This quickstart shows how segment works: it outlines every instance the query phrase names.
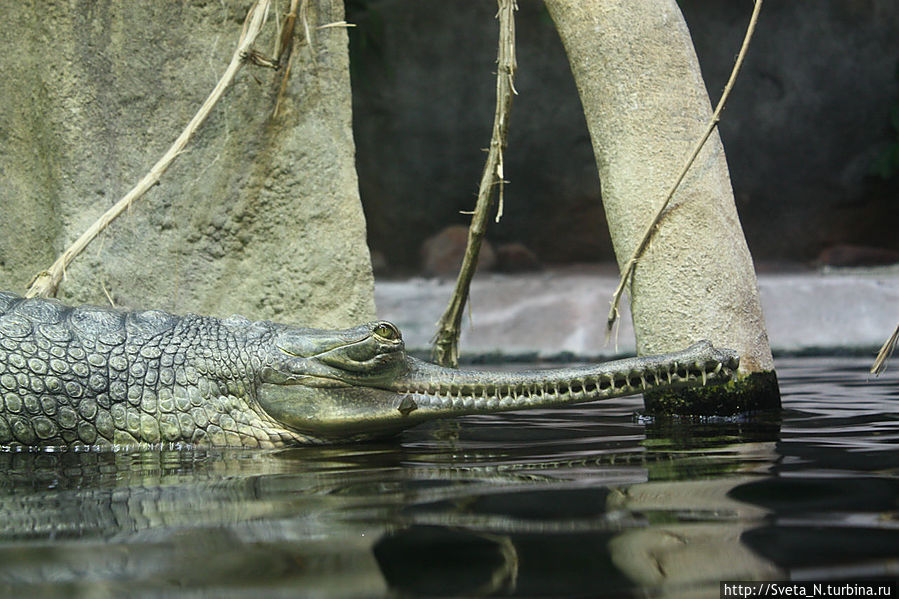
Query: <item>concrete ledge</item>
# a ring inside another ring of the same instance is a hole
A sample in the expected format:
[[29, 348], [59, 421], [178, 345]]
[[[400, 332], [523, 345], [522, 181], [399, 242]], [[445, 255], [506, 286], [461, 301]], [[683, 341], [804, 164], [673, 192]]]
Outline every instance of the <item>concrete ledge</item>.
[[[630, 314], [624, 306], [617, 347], [605, 341], [605, 319], [617, 279], [617, 270], [607, 265], [562, 268], [524, 275], [481, 274], [473, 281], [470, 315], [464, 324], [461, 349], [463, 357], [498, 355], [510, 357], [550, 358], [554, 357], [589, 358], [635, 353], [634, 337]], [[877, 269], [847, 269], [759, 275], [759, 286], [772, 349], [775, 353], [875, 352], [899, 322], [899, 269], [892, 267]], [[376, 281], [376, 302], [379, 316], [399, 324], [410, 350], [429, 351], [435, 324], [447, 304], [454, 281], [414, 278], [404, 281]]]

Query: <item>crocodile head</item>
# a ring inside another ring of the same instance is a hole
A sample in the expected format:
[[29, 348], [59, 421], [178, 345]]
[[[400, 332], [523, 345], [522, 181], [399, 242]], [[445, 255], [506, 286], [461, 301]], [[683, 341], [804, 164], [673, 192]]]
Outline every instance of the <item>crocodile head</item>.
[[331, 442], [384, 436], [431, 419], [514, 410], [549, 407], [639, 393], [655, 387], [719, 384], [734, 377], [739, 361], [735, 351], [716, 349], [707, 341], [699, 342], [680, 352], [613, 361], [586, 367], [514, 372], [447, 369], [407, 356], [399, 329], [390, 322], [380, 321], [344, 330], [331, 331], [285, 327], [277, 332], [263, 351], [263, 364], [258, 374], [257, 399], [262, 409], [286, 428], [311, 441]]

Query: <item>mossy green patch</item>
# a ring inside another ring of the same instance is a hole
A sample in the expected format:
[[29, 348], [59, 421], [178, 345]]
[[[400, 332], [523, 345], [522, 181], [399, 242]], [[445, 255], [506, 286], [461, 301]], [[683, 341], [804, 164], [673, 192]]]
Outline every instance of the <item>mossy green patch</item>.
[[644, 394], [645, 411], [649, 415], [680, 415], [723, 416], [741, 413], [781, 409], [780, 394], [775, 370], [751, 373], [737, 378], [723, 385], [650, 391]]

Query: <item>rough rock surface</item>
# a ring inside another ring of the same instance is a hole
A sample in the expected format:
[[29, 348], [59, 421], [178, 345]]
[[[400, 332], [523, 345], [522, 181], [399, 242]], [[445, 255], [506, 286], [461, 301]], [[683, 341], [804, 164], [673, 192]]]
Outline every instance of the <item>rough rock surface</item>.
[[[343, 1], [314, 0], [309, 4], [314, 43], [298, 45], [278, 117], [273, 114], [283, 73], [246, 65], [202, 128], [155, 189], [116, 222], [70, 268], [59, 297], [70, 303], [105, 303], [104, 286], [119, 305], [226, 316], [232, 313], [319, 326], [344, 326], [373, 316], [373, 283], [355, 171], [345, 29], [313, 27], [343, 19]], [[103, 2], [66, 4], [23, 2], [5, 6], [0, 51], [0, 181], [0, 288], [23, 292], [33, 274], [50, 265], [59, 253], [144, 175], [175, 139], [218, 80], [232, 56], [249, 3], [237, 0], [184, 2], [169, 0], [146, 3]], [[272, 22], [255, 45], [262, 53], [272, 53], [274, 26]]]

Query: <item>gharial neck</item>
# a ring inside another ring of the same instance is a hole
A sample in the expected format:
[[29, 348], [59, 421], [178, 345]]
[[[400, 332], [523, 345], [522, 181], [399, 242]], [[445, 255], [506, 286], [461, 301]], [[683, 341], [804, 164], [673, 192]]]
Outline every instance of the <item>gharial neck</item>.
[[406, 415], [427, 419], [450, 415], [486, 413], [561, 405], [636, 394], [658, 387], [696, 386], [724, 383], [733, 377], [739, 365], [739, 358], [734, 351], [714, 348], [707, 340], [675, 353], [624, 359], [583, 367], [515, 372], [448, 369], [410, 358], [408, 372], [391, 382], [386, 388], [402, 396], [397, 409]]

